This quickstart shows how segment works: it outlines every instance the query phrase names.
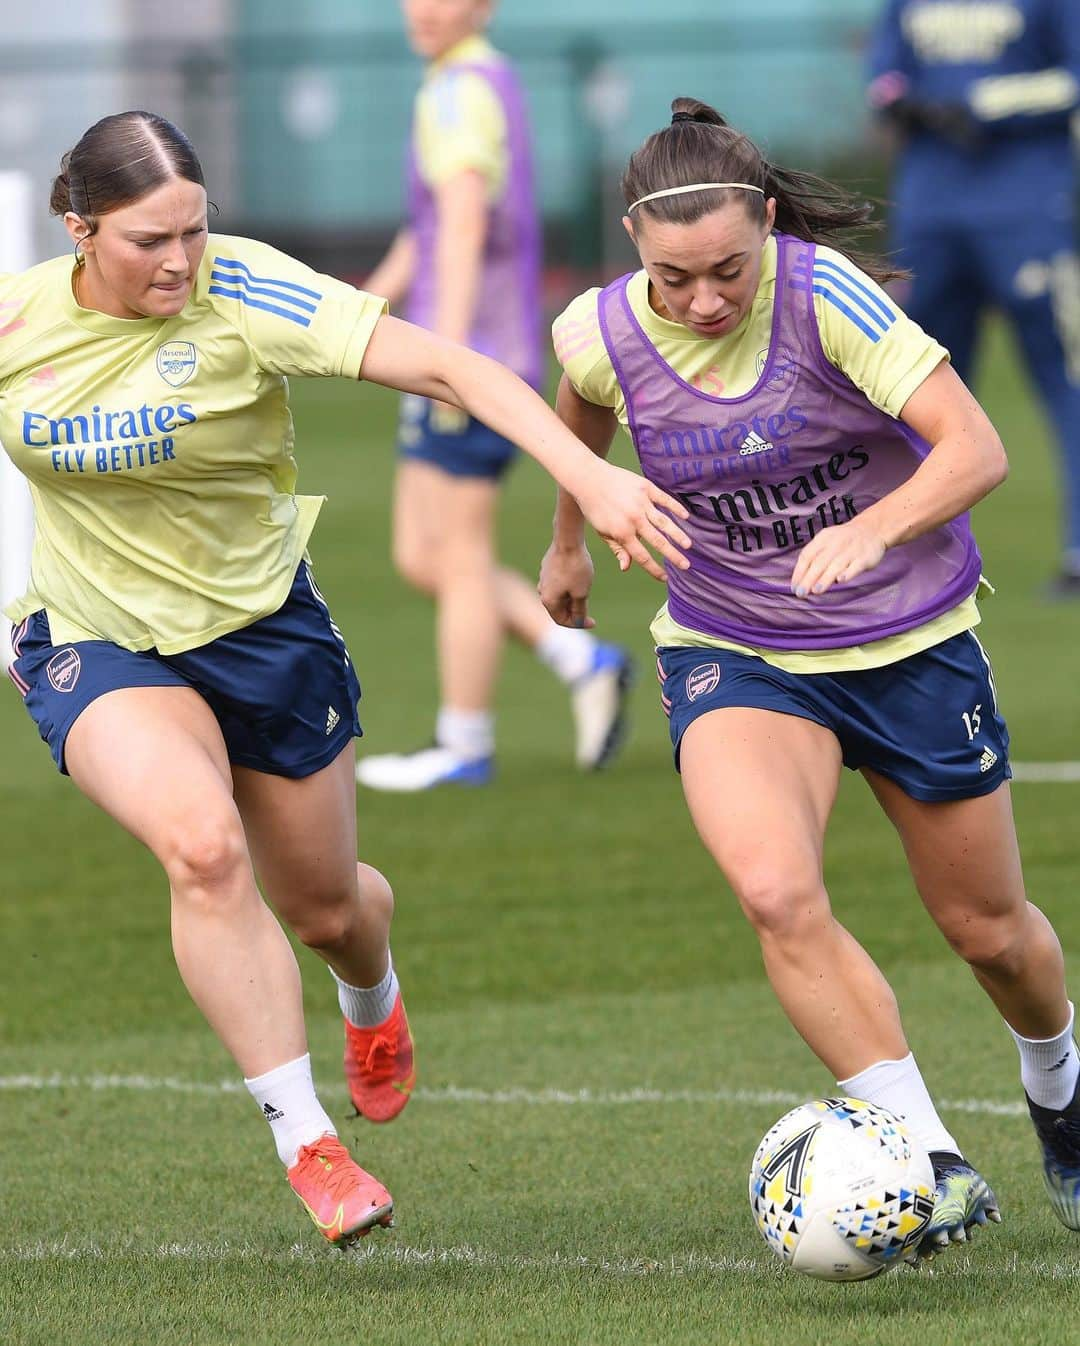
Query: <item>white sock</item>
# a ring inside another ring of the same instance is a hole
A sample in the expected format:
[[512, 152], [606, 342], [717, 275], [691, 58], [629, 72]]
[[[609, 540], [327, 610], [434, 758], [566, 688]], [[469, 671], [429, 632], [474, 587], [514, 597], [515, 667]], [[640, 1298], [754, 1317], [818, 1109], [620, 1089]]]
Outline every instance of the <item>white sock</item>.
[[1069, 1019], [1063, 1031], [1053, 1038], [1041, 1040], [1026, 1039], [1009, 1027], [1019, 1051], [1021, 1060], [1021, 1078], [1024, 1089], [1033, 1102], [1042, 1107], [1054, 1110], [1063, 1110], [1072, 1101], [1080, 1074], [1080, 1060], [1073, 1034], [1075, 1012], [1073, 1004], [1069, 1001]]
[[465, 759], [474, 760], [490, 756], [494, 750], [494, 717], [491, 711], [470, 711], [441, 707], [437, 714], [435, 738], [438, 745]]
[[294, 1165], [299, 1148], [326, 1134], [337, 1135], [336, 1129], [317, 1098], [313, 1085], [310, 1056], [306, 1054], [259, 1076], [243, 1081], [270, 1124], [279, 1158], [288, 1167]]
[[329, 969], [337, 984], [339, 1005], [345, 1018], [356, 1027], [374, 1027], [384, 1022], [391, 1014], [399, 989], [399, 984], [391, 958], [386, 974], [380, 982], [371, 988], [358, 988], [343, 981], [333, 969]]
[[913, 1056], [910, 1052], [903, 1060], [885, 1060], [877, 1063], [849, 1079], [837, 1082], [846, 1094], [878, 1105], [900, 1116], [928, 1152], [937, 1151], [962, 1154], [957, 1142], [947, 1130], [938, 1115]]
[[584, 677], [591, 669], [597, 640], [586, 630], [552, 624], [551, 628], [534, 648], [537, 657], [556, 674], [562, 682], [569, 685]]

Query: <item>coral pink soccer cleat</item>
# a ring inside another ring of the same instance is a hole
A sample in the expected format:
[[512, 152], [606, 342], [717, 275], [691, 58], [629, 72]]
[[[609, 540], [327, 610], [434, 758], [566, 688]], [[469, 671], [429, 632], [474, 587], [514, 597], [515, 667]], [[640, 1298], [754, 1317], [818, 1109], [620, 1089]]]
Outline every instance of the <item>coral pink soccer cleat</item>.
[[413, 1043], [400, 992], [387, 1019], [375, 1027], [356, 1027], [345, 1019], [345, 1041], [344, 1068], [351, 1099], [358, 1113], [374, 1123], [389, 1122], [402, 1111], [409, 1099], [415, 1080]]
[[288, 1182], [301, 1201], [319, 1232], [330, 1242], [340, 1247], [349, 1246], [365, 1236], [377, 1225], [387, 1227], [392, 1223], [393, 1200], [389, 1192], [353, 1160], [344, 1146], [334, 1135], [326, 1134], [309, 1145], [300, 1148], [295, 1164], [287, 1171]]

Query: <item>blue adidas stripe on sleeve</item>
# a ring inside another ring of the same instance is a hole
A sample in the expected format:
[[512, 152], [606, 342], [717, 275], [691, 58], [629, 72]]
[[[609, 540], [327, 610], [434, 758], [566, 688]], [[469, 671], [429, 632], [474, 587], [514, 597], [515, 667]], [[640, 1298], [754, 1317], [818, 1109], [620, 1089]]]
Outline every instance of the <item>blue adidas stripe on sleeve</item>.
[[808, 276], [805, 265], [801, 264], [797, 267], [792, 283], [795, 288], [804, 290], [808, 287], [843, 314], [875, 345], [896, 321], [897, 312], [858, 277], [826, 258], [815, 258], [812, 276]]
[[235, 299], [244, 305], [274, 314], [305, 327], [310, 325], [310, 315], [314, 315], [322, 298], [321, 293], [289, 281], [255, 275], [245, 264], [236, 259], [214, 256], [209, 294]]

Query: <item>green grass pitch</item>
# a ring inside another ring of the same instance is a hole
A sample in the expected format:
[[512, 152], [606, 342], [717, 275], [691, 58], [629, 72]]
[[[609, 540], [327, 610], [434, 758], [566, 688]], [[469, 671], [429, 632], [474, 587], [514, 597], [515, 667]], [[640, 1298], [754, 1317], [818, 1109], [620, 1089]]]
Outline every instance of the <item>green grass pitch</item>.
[[[348, 1118], [339, 1058], [340, 1026], [329, 976], [302, 950], [315, 1076], [347, 1142], [396, 1195], [399, 1225], [358, 1257], [325, 1248], [282, 1179], [265, 1125], [181, 987], [169, 953], [167, 893], [155, 863], [57, 776], [11, 688], [0, 695], [0, 914], [4, 955], [0, 1023], [0, 1339], [7, 1343], [464, 1343], [850, 1343], [911, 1341], [1052, 1344], [1074, 1339], [1080, 1296], [1080, 1241], [1056, 1224], [1043, 1200], [1034, 1139], [1021, 1113], [1015, 1049], [988, 1003], [917, 905], [896, 840], [859, 779], [846, 777], [828, 840], [827, 873], [837, 913], [875, 953], [899, 993], [912, 1045], [955, 1133], [998, 1190], [1005, 1223], [923, 1271], [844, 1288], [784, 1273], [750, 1224], [745, 1177], [759, 1135], [790, 1104], [833, 1087], [771, 1001], [753, 937], [689, 828], [652, 676], [647, 624], [663, 592], [640, 573], [620, 577], [609, 554], [596, 550], [598, 630], [631, 646], [640, 658], [631, 744], [615, 769], [588, 779], [572, 772], [570, 715], [560, 686], [520, 650], [509, 649], [499, 693], [499, 783], [486, 791], [358, 799], [363, 855], [388, 873], [399, 897], [394, 946], [418, 1042], [421, 1089], [398, 1123], [378, 1130]], [[390, 573], [387, 532], [394, 398], [344, 383], [294, 386], [302, 489], [330, 497], [312, 545], [317, 574], [360, 669], [368, 750], [420, 745], [429, 735], [435, 698], [430, 610]], [[1080, 759], [1080, 607], [1049, 606], [1037, 594], [1053, 568], [1057, 523], [1050, 441], [1002, 338], [994, 336], [979, 385], [1011, 452], [1012, 477], [975, 515], [988, 573], [997, 586], [982, 627], [1019, 760]], [[1031, 894], [1056, 921], [1080, 989], [1080, 908], [1076, 905], [1080, 785], [1017, 784], [1014, 793]], [[529, 463], [514, 473], [502, 515], [506, 556], [534, 574], [551, 517], [551, 488]]]

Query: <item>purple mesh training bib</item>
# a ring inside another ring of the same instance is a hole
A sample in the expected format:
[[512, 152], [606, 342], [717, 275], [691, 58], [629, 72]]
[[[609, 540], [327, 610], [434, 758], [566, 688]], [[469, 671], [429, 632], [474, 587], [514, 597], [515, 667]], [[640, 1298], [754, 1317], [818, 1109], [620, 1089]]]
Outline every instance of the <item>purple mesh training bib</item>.
[[817, 597], [798, 599], [789, 588], [798, 552], [821, 528], [849, 521], [913, 474], [930, 446], [903, 423], [880, 411], [826, 359], [821, 346], [813, 304], [814, 245], [777, 233], [777, 278], [769, 353], [755, 388], [740, 398], [710, 397], [687, 384], [664, 362], [630, 310], [626, 275], [601, 292], [598, 303], [601, 332], [627, 406], [630, 429], [644, 475], [684, 502], [692, 517], [682, 525], [692, 539], [691, 570], [668, 569], [668, 610], [676, 622], [716, 637], [777, 650], [841, 648], [896, 635], [941, 615], [975, 592], [982, 566], [966, 514], [887, 553], [878, 567]]
[[[517, 76], [504, 60], [487, 63], [462, 63], [449, 67], [440, 77], [471, 73], [487, 80], [500, 100], [507, 126], [508, 173], [501, 197], [490, 205], [477, 306], [467, 345], [504, 363], [538, 389], [543, 375], [539, 325], [541, 310], [540, 280], [541, 242], [528, 123], [523, 94]], [[436, 294], [435, 251], [437, 226], [434, 196], [419, 174], [414, 135], [410, 135], [408, 157], [409, 214], [416, 241], [417, 261], [407, 309], [408, 320], [429, 329], [434, 325]]]

